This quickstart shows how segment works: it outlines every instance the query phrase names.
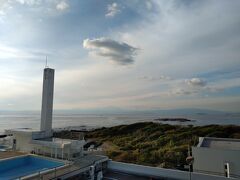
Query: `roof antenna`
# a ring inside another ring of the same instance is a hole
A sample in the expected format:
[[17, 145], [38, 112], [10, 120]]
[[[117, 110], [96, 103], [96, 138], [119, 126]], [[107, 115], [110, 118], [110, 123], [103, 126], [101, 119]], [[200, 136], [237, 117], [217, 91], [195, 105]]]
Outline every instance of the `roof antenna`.
[[46, 61], [45, 68], [48, 68], [48, 65], [47, 62], [48, 64], [47, 60], [48, 60], [46, 55]]

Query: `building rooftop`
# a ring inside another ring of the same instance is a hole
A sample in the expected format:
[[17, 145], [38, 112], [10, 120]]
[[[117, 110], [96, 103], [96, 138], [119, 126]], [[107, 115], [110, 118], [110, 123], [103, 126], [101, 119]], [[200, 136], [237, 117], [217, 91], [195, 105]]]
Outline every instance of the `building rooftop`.
[[94, 165], [95, 162], [102, 161], [107, 161], [108, 159], [108, 157], [107, 156], [95, 155], [85, 155], [87, 156], [83, 156], [78, 158], [74, 160], [74, 164], [80, 168], [88, 167], [89, 166]]
[[9, 132], [31, 132], [29, 133], [35, 132], [39, 132], [39, 130], [30, 128], [18, 128], [14, 129], [8, 129], [4, 131]]
[[203, 147], [210, 148], [221, 149], [238, 150], [240, 150], [240, 139], [221, 138], [207, 137], [201, 137], [200, 136], [199, 141], [198, 147]]
[[71, 145], [72, 141], [67, 139], [51, 138], [44, 138], [40, 139], [35, 139], [30, 142], [34, 144], [38, 144], [40, 145], [49, 147], [53, 148], [55, 147], [60, 148], [64, 148], [66, 146]]
[[63, 139], [50, 137], [49, 138], [35, 139], [39, 141], [44, 141], [57, 143], [64, 144], [69, 144], [73, 141], [70, 139]]

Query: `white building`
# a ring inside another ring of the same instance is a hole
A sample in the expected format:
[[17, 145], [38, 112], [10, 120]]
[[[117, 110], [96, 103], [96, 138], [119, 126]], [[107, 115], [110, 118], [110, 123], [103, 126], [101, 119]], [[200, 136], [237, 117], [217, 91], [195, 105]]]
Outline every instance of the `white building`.
[[240, 139], [219, 138], [201, 137], [199, 139], [199, 143], [196, 147], [192, 147], [192, 152], [194, 159], [193, 167], [193, 171], [196, 172], [206, 173], [220, 175], [227, 177], [231, 177], [240, 178]]
[[52, 113], [53, 109], [54, 75], [54, 69], [46, 68], [44, 69], [43, 84], [42, 102], [41, 121], [40, 130], [35, 130], [27, 128], [15, 129], [6, 130], [5, 133], [12, 136], [13, 149], [18, 151], [29, 152], [40, 154], [52, 157], [65, 159], [69, 159], [83, 155], [83, 147], [86, 141], [82, 140], [74, 140], [54, 138], [52, 136]]

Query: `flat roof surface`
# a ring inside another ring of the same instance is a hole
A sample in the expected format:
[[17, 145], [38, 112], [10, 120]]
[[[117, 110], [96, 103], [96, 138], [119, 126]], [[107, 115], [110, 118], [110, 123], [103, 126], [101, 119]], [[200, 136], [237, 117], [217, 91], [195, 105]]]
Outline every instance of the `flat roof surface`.
[[65, 139], [57, 138], [50, 137], [48, 138], [34, 139], [38, 141], [43, 141], [52, 142], [60, 144], [67, 144], [73, 142], [69, 139]]
[[[86, 171], [86, 169], [88, 169], [97, 161], [106, 159], [106, 162], [108, 158], [106, 156], [90, 155], [85, 155], [87, 156], [80, 157], [74, 160], [74, 163], [70, 165], [64, 169], [57, 170], [57, 177], [62, 177], [60, 176], [66, 175], [70, 173], [72, 173], [76, 171], [82, 170], [82, 173]], [[43, 179], [51, 179], [56, 176], [51, 176], [52, 173], [49, 173], [46, 177], [45, 175]], [[80, 177], [73, 177], [70, 179], [78, 180], [79, 178]], [[85, 178], [81, 178], [80, 179], [87, 179]]]
[[200, 146], [201, 147], [215, 148], [220, 149], [225, 149], [236, 150], [240, 150], [240, 139], [221, 138], [215, 138], [205, 137], [202, 142]]
[[124, 173], [116, 171], [112, 171], [108, 170], [106, 174], [104, 174], [103, 180], [149, 180], [151, 178], [153, 180], [160, 180], [162, 179], [157, 179], [149, 177], [145, 177], [131, 174]]
[[18, 128], [14, 129], [9, 129], [5, 130], [7, 131], [10, 132], [8, 131], [15, 132], [40, 132], [40, 130], [29, 128]]
[[0, 160], [3, 159], [14, 157], [19, 156], [26, 155], [27, 153], [20, 152], [14, 151], [6, 151], [4, 152], [0, 152]]
[[82, 168], [87, 167], [92, 165], [97, 161], [103, 160], [106, 159], [107, 161], [108, 157], [107, 156], [93, 155], [85, 155], [87, 156], [80, 157], [74, 160], [74, 165], [79, 166], [77, 167]]

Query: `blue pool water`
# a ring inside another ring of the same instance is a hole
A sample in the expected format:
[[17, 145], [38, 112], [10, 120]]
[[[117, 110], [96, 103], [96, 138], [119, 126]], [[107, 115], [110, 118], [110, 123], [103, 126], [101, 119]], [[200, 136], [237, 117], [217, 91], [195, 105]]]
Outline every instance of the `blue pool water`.
[[6, 160], [1, 160], [0, 163], [0, 180], [7, 180], [17, 178], [23, 176], [32, 174], [42, 170], [50, 169], [56, 167], [62, 166], [65, 164], [64, 163], [47, 159], [42, 158], [34, 156], [28, 155], [29, 156], [18, 157]]

